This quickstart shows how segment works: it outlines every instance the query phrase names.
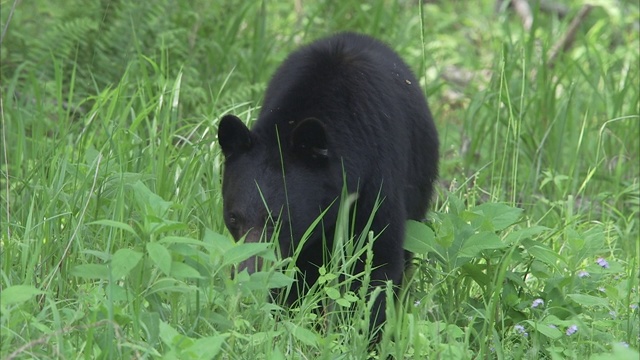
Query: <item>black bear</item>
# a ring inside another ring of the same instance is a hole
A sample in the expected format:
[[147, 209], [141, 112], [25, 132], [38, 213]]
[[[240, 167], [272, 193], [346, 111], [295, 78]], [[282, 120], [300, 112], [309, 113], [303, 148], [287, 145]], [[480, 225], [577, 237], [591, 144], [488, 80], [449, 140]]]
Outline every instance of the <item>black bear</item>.
[[[293, 302], [318, 279], [318, 269], [323, 263], [327, 248], [331, 249], [341, 193], [344, 185], [350, 194], [357, 193], [357, 198], [351, 210], [356, 234], [364, 229], [374, 213], [369, 230], [374, 232], [372, 286], [381, 285], [388, 281], [397, 286], [401, 284], [406, 257], [403, 247], [405, 220], [423, 220], [432, 194], [438, 167], [438, 136], [427, 102], [417, 80], [403, 60], [386, 45], [368, 36], [351, 33], [341, 33], [312, 43], [291, 54], [278, 69], [268, 86], [259, 117], [250, 131], [237, 116], [227, 115], [221, 119], [218, 130], [218, 140], [225, 158], [223, 193], [224, 222], [236, 240], [246, 236], [245, 241], [254, 242], [272, 238], [275, 225], [279, 224], [278, 243], [283, 256], [291, 255], [310, 225], [325, 211], [320, 226], [305, 243], [297, 259], [298, 289], [292, 289], [288, 302]], [[372, 330], [385, 322], [385, 298], [383, 293], [376, 300], [371, 318]], [[253, 273], [260, 262], [252, 259], [239, 266]]]

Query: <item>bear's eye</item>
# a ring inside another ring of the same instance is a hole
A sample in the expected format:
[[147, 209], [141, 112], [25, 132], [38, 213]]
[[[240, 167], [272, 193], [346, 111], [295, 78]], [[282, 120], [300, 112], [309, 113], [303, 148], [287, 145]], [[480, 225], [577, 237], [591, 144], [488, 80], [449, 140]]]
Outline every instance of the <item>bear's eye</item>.
[[228, 226], [231, 228], [237, 228], [239, 225], [239, 219], [236, 213], [230, 213], [227, 218]]

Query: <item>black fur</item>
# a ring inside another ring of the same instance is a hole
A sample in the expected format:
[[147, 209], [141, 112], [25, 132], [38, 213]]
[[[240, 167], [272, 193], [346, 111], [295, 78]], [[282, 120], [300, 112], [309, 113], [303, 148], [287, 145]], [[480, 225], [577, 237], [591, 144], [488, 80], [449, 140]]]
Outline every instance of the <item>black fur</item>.
[[[359, 193], [354, 210], [356, 231], [364, 228], [380, 196], [382, 201], [370, 228], [379, 236], [373, 245], [375, 270], [371, 273], [372, 287], [388, 280], [400, 286], [405, 262], [403, 243], [405, 221], [409, 219], [420, 220], [424, 218], [432, 194], [438, 166], [438, 136], [427, 103], [417, 80], [400, 57], [387, 46], [370, 37], [351, 33], [342, 33], [313, 43], [291, 54], [274, 75], [268, 87], [260, 116], [251, 131], [234, 115], [223, 116], [219, 126], [218, 138], [226, 159], [223, 184], [224, 214], [226, 225], [236, 240], [247, 234], [246, 241], [259, 241], [264, 228], [268, 239], [278, 218], [281, 226], [278, 242], [283, 255], [290, 255], [311, 223], [332, 204], [322, 222], [322, 229], [314, 232], [296, 262], [306, 280], [299, 279], [300, 288], [307, 288], [318, 279], [317, 269], [323, 262], [323, 232], [331, 249], [335, 225], [344, 172], [349, 193]], [[376, 327], [385, 321], [385, 300], [383, 294], [378, 298], [371, 323]], [[255, 271], [256, 262], [252, 260], [240, 265], [251, 272]], [[297, 294], [294, 288], [288, 302], [295, 301]]]

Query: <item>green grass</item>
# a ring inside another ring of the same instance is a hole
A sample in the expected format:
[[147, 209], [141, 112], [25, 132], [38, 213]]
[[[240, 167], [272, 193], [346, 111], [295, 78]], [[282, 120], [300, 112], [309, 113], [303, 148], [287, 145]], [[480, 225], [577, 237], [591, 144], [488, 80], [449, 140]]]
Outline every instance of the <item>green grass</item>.
[[[227, 112], [254, 121], [269, 77], [288, 53], [304, 43], [342, 29], [369, 33], [392, 45], [415, 70], [428, 97], [443, 142], [440, 181], [430, 224], [408, 223], [407, 246], [421, 257], [397, 307], [389, 309], [387, 329], [372, 358], [421, 359], [637, 359], [639, 346], [640, 164], [639, 6], [630, 2], [600, 2], [581, 26], [574, 43], [550, 69], [546, 63], [550, 49], [565, 32], [581, 2], [569, 0], [570, 14], [564, 19], [536, 10], [532, 29], [526, 32], [513, 12], [494, 14], [494, 3], [386, 1], [301, 2], [301, 7], [275, 2], [194, 1], [190, 2], [68, 1], [53, 5], [45, 1], [19, 2], [1, 46], [0, 309], [0, 358], [359, 359], [367, 358], [367, 307], [371, 305], [362, 295], [345, 292], [338, 276], [348, 263], [327, 263], [322, 283], [293, 310], [266, 301], [268, 289], [286, 287], [291, 281], [291, 260], [278, 260], [264, 244], [234, 244], [224, 227], [221, 210], [221, 156], [215, 137], [218, 119]], [[229, 278], [231, 265], [256, 253], [275, 261], [269, 271]], [[452, 66], [471, 76], [468, 82], [451, 82]], [[7, 24], [11, 2], [4, 2], [1, 28]], [[379, 296], [391, 296], [389, 289], [381, 289]]]

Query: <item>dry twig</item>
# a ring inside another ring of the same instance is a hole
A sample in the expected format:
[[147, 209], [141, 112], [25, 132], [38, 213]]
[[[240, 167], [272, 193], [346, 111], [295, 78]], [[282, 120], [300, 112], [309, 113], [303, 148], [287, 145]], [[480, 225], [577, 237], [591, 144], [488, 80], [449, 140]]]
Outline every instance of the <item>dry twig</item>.
[[512, 0], [511, 3], [513, 6], [514, 10], [518, 15], [521, 19], [523, 23], [523, 27], [528, 31], [530, 30], [533, 23], [533, 17], [529, 3], [525, 0]]
[[558, 41], [554, 45], [551, 51], [548, 59], [547, 64], [549, 68], [553, 68], [556, 60], [559, 54], [569, 49], [573, 44], [575, 40], [575, 36], [579, 27], [591, 10], [593, 6], [585, 4], [580, 10], [569, 26], [569, 27], [565, 35]]

